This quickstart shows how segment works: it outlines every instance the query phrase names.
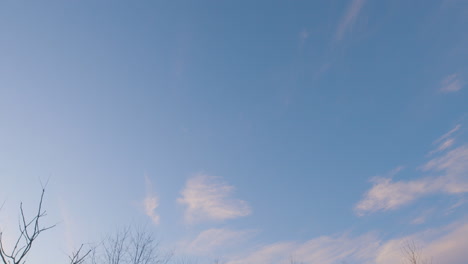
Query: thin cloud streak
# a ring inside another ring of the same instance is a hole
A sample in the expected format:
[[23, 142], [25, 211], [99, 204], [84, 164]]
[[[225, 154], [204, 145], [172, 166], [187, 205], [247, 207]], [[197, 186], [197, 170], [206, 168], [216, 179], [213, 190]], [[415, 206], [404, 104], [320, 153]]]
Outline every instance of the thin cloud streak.
[[353, 261], [357, 263], [370, 264], [375, 258], [375, 253], [381, 243], [374, 234], [369, 233], [362, 236], [356, 237], [350, 237], [346, 235], [336, 236], [323, 236], [309, 240], [303, 243], [295, 242], [280, 242], [264, 246], [246, 256], [231, 260], [226, 264], [242, 264], [246, 263], [267, 264], [284, 264], [289, 263], [291, 256], [300, 263], [312, 263], [331, 264], [346, 260], [347, 261]]
[[424, 177], [418, 180], [402, 181], [394, 181], [390, 178], [377, 178], [373, 180], [374, 184], [372, 188], [365, 194], [363, 199], [356, 205], [355, 210], [358, 215], [380, 211], [384, 211], [393, 210], [410, 203], [423, 196], [435, 193], [457, 194], [468, 192], [468, 143], [455, 149], [440, 157], [432, 159], [423, 166], [422, 170], [428, 172], [442, 173], [442, 176], [434, 177]]
[[455, 139], [451, 138], [450, 138], [439, 144], [439, 145], [436, 149], [430, 152], [429, 155], [432, 155], [436, 153], [441, 152], [449, 148], [455, 143]]
[[186, 206], [185, 217], [185, 221], [191, 224], [206, 221], [219, 221], [247, 216], [251, 214], [252, 210], [246, 201], [236, 199], [231, 197], [235, 190], [234, 186], [229, 185], [220, 179], [222, 178], [205, 175], [197, 175], [187, 181], [185, 188], [181, 192], [182, 197], [178, 198], [178, 202]]
[[297, 247], [297, 243], [293, 242], [280, 242], [278, 243], [270, 244], [262, 247], [253, 252], [246, 256], [242, 257], [238, 257], [232, 260], [227, 262], [227, 264], [244, 264], [249, 263], [262, 264], [285, 263], [291, 254]]
[[444, 93], [447, 93], [456, 92], [462, 89], [462, 88], [464, 84], [460, 77], [457, 73], [455, 73], [448, 76], [441, 82], [441, 86], [440, 91]]
[[378, 178], [373, 180], [374, 185], [365, 195], [363, 199], [356, 205], [355, 210], [359, 216], [365, 215], [367, 213], [372, 212], [394, 210], [413, 201], [418, 198], [429, 193], [433, 192], [439, 188], [433, 183], [433, 179], [428, 178], [415, 181], [399, 181], [395, 182], [387, 178]]
[[454, 128], [436, 140], [435, 140], [433, 144], [436, 145], [438, 145], [436, 149], [435, 149], [429, 153], [429, 156], [439, 152], [441, 152], [448, 149], [449, 148], [454, 145], [455, 141], [455, 138], [451, 136], [458, 131], [461, 127], [460, 123], [459, 125], [458, 123]]
[[151, 219], [154, 224], [159, 224], [160, 222], [160, 217], [156, 212], [156, 210], [159, 206], [159, 200], [158, 195], [154, 194], [151, 180], [150, 181], [149, 177], [145, 176], [146, 192], [146, 196], [143, 202], [145, 213]]
[[385, 240], [380, 239], [376, 234], [371, 232], [355, 237], [349, 236], [345, 234], [334, 236], [323, 236], [303, 242], [285, 241], [262, 246], [246, 255], [232, 258], [227, 264], [243, 264], [247, 263], [264, 264], [286, 264], [290, 263], [291, 256], [300, 263], [319, 263], [323, 264], [348, 263], [377, 264], [389, 264], [400, 263], [403, 257], [401, 249], [407, 241], [414, 241], [419, 246], [426, 249], [422, 254], [428, 258], [433, 258], [436, 263], [441, 263], [464, 264], [468, 256], [465, 247], [468, 243], [468, 223], [462, 221], [450, 224], [439, 228], [429, 229], [406, 236]]
[[433, 259], [434, 264], [435, 263], [465, 264], [468, 256], [466, 250], [466, 246], [468, 243], [468, 223], [456, 223], [440, 228], [427, 230], [408, 236], [390, 240], [383, 244], [379, 249], [375, 261], [378, 264], [392, 264], [401, 262], [402, 254], [401, 250], [407, 241], [414, 241], [419, 246], [425, 250], [421, 252], [424, 258], [429, 259]]
[[198, 234], [197, 237], [190, 241], [185, 241], [182, 246], [183, 251], [189, 253], [189, 254], [202, 255], [212, 254], [220, 250], [233, 247], [239, 244], [253, 234], [256, 231], [248, 230], [244, 230], [240, 231], [223, 228], [213, 228], [211, 229], [205, 230]]
[[[436, 193], [442, 193], [454, 195], [468, 192], [468, 144], [464, 144], [440, 156], [430, 160], [420, 168], [423, 172], [440, 176], [427, 176], [416, 180], [400, 181], [395, 181], [390, 177], [379, 177], [372, 179], [373, 185], [371, 189], [365, 194], [362, 200], [358, 202], [354, 209], [357, 214], [361, 216], [370, 213], [381, 211], [395, 210], [416, 200], [424, 196]], [[445, 150], [453, 145], [454, 139], [446, 139], [459, 129], [459, 124], [456, 127], [441, 137], [436, 142], [444, 141], [433, 153]]]
[[348, 8], [337, 29], [335, 35], [335, 40], [339, 41], [343, 39], [345, 34], [351, 29], [355, 22], [365, 2], [365, 0], [353, 0]]
[[457, 124], [453, 129], [443, 135], [434, 142], [434, 144], [436, 144], [445, 139], [450, 137], [451, 136], [461, 128], [461, 124]]

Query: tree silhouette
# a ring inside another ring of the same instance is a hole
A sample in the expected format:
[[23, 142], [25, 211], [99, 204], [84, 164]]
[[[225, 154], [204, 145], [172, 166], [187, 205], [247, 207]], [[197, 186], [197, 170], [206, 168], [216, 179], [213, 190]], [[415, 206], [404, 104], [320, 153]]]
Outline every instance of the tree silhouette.
[[[1, 264], [22, 264], [26, 263], [26, 259], [33, 245], [41, 233], [54, 227], [56, 225], [42, 226], [40, 222], [47, 214], [43, 208], [43, 204], [45, 192], [45, 188], [43, 186], [37, 209], [34, 215], [31, 219], [28, 220], [23, 209], [23, 202], [20, 203], [20, 220], [18, 226], [19, 234], [10, 250], [7, 250], [5, 243], [3, 230], [0, 230], [0, 258]], [[91, 251], [83, 252], [83, 244], [77, 251], [73, 252], [71, 256], [69, 256], [70, 264], [80, 264], [84, 262], [85, 258], [89, 255]]]

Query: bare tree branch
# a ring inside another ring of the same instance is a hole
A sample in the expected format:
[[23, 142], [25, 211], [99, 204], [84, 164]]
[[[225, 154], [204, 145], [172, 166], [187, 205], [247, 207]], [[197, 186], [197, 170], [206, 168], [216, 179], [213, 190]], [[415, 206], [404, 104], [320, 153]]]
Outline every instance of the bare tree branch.
[[73, 254], [69, 256], [70, 264], [82, 264], [91, 253], [92, 251], [92, 249], [90, 249], [83, 254], [82, 255], [83, 243], [79, 248], [79, 249], [72, 253]]
[[40, 227], [40, 220], [46, 215], [46, 211], [42, 209], [43, 200], [45, 192], [45, 188], [42, 188], [42, 192], [40, 198], [36, 214], [31, 220], [27, 221], [23, 208], [23, 204], [20, 202], [20, 220], [18, 224], [19, 231], [20, 233], [15, 241], [13, 248], [9, 253], [5, 249], [3, 237], [3, 232], [0, 232], [0, 259], [2, 262], [2, 264], [21, 264], [25, 262], [25, 258], [28, 254], [33, 244], [39, 235], [43, 232], [49, 229], [54, 227], [55, 225], [44, 227]]
[[432, 259], [430, 260], [425, 259], [422, 254], [422, 250], [420, 246], [418, 246], [414, 240], [407, 240], [403, 246], [401, 248], [404, 259], [404, 263], [413, 264], [431, 264], [433, 263]]
[[106, 237], [102, 243], [100, 252], [95, 252], [92, 256], [92, 263], [109, 264], [167, 264], [172, 257], [172, 252], [162, 252], [159, 241], [156, 240], [152, 234], [143, 229], [133, 229], [128, 227], [119, 231], [115, 235]]

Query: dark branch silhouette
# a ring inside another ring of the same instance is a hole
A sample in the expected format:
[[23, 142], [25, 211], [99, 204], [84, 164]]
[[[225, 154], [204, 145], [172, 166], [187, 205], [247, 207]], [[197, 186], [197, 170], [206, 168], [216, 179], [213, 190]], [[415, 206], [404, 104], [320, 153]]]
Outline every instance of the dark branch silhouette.
[[433, 263], [432, 259], [430, 260], [424, 258], [422, 253], [422, 249], [412, 240], [407, 240], [409, 241], [406, 241], [401, 250], [402, 250], [403, 255], [405, 262], [405, 263], [412, 264], [431, 264]]
[[45, 227], [41, 227], [40, 220], [46, 215], [46, 211], [42, 207], [45, 190], [46, 189], [42, 188], [42, 192], [40, 198], [37, 211], [35, 215], [31, 220], [27, 220], [23, 209], [23, 205], [24, 204], [20, 203], [20, 220], [18, 224], [19, 231], [20, 233], [17, 238], [12, 250], [8, 252], [6, 251], [3, 238], [3, 232], [0, 232], [0, 258], [3, 264], [19, 264], [25, 262], [25, 258], [28, 254], [33, 244], [40, 234], [45, 231], [54, 227], [55, 225]]
[[153, 235], [143, 229], [135, 229], [127, 227], [111, 236], [105, 238], [100, 247], [96, 248], [92, 255], [92, 263], [95, 264], [166, 264], [172, 259], [172, 252], [162, 252], [159, 242], [155, 239]]

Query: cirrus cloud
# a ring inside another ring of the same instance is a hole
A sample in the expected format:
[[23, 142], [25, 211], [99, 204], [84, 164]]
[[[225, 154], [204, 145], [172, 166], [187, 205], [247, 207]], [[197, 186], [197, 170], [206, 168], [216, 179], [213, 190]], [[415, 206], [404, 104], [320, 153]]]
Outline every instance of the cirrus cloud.
[[460, 74], [455, 73], [446, 77], [441, 83], [440, 91], [444, 93], [456, 92], [462, 89], [464, 84], [459, 75]]
[[157, 207], [158, 209], [159, 203], [159, 197], [153, 192], [152, 183], [148, 176], [145, 176], [146, 192], [146, 196], [143, 201], [143, 205], [145, 213], [152, 221], [155, 225], [160, 223], [160, 217], [156, 212]]
[[[417, 199], [434, 193], [459, 194], [468, 192], [468, 143], [460, 146], [428, 161], [419, 169], [432, 176], [424, 176], [418, 179], [394, 181], [391, 177], [379, 177], [372, 179], [373, 185], [371, 189], [366, 192], [362, 200], [357, 203], [355, 210], [358, 215], [362, 215], [378, 211], [384, 211], [393, 210], [410, 203]], [[456, 127], [435, 142], [445, 141], [438, 147], [437, 152], [441, 152], [452, 146], [453, 141], [446, 142], [448, 137], [460, 128], [459, 124]], [[431, 154], [436, 153], [432, 150]]]
[[182, 243], [182, 248], [187, 252], [191, 254], [199, 255], [203, 255], [212, 254], [221, 250], [234, 247], [255, 233], [257, 231], [251, 230], [241, 230], [241, 231], [223, 228], [210, 228], [212, 229], [205, 230], [200, 233], [193, 239]]
[[353, 0], [349, 6], [345, 14], [342, 18], [340, 23], [335, 33], [335, 40], [342, 40], [346, 32], [347, 32], [351, 29], [359, 15], [360, 12], [365, 2], [365, 0]]
[[178, 202], [186, 206], [185, 215], [185, 221], [189, 223], [195, 223], [205, 221], [218, 221], [243, 217], [251, 214], [252, 210], [246, 201], [245, 201], [231, 197], [235, 190], [235, 187], [226, 183], [219, 177], [204, 175], [198, 175], [186, 181], [186, 185], [181, 193], [181, 197], [177, 199]]

